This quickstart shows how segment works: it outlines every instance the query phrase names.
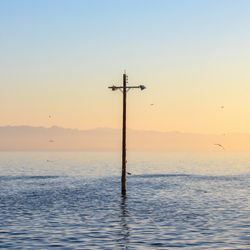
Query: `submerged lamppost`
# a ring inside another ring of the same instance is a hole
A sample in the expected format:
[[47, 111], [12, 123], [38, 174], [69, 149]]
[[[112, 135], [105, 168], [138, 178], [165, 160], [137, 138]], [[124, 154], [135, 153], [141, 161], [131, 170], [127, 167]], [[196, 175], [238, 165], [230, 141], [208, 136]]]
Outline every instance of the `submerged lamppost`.
[[121, 191], [122, 195], [125, 195], [126, 193], [126, 100], [127, 92], [131, 89], [137, 89], [144, 90], [146, 87], [144, 85], [132, 86], [127, 86], [127, 82], [128, 78], [125, 72], [123, 75], [123, 86], [116, 86], [114, 85], [107, 88], [109, 88], [113, 91], [118, 90], [118, 89], [122, 91], [123, 95], [123, 113], [122, 132], [122, 167], [121, 186]]

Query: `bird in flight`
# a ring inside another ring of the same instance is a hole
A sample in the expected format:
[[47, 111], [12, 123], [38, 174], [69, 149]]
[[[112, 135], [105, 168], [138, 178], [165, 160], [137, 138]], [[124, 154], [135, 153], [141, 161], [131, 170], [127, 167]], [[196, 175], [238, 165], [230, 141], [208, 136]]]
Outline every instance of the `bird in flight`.
[[217, 143], [213, 145], [220, 147], [224, 150], [225, 150], [224, 146], [218, 143]]
[[128, 175], [133, 175], [129, 172], [127, 172]]

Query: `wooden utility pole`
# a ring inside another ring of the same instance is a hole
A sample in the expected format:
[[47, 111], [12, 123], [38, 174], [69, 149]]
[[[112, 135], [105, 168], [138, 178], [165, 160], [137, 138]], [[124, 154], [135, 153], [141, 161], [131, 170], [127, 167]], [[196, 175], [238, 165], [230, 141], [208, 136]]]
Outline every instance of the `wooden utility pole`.
[[126, 157], [126, 104], [127, 92], [131, 89], [140, 88], [138, 89], [144, 90], [146, 87], [144, 85], [132, 86], [127, 86], [127, 81], [128, 79], [126, 73], [124, 73], [123, 76], [123, 85], [121, 86], [114, 86], [108, 87], [113, 91], [118, 90], [118, 89], [122, 91], [123, 95], [123, 112], [122, 131], [122, 166], [121, 185], [121, 191], [122, 195], [126, 195], [126, 173], [127, 175], [126, 168], [126, 162], [127, 164]]
[[126, 194], [126, 108], [127, 86], [127, 78], [126, 74], [123, 74], [123, 114], [122, 131], [122, 169], [121, 186], [121, 190], [122, 194]]

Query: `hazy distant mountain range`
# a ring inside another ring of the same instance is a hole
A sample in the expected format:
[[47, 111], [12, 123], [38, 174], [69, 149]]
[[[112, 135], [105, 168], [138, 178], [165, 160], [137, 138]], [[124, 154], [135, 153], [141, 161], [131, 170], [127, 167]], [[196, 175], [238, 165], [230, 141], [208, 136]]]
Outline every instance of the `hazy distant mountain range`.
[[[5, 126], [0, 128], [0, 151], [106, 151], [119, 150], [121, 147], [121, 130], [117, 129], [104, 128], [100, 128], [89, 130], [68, 129], [54, 126], [50, 128], [25, 126]], [[211, 134], [202, 134], [175, 132], [139, 131], [141, 130], [128, 130], [127, 146], [129, 150], [142, 151], [223, 151], [222, 147], [213, 144], [220, 144], [224, 146], [226, 151], [250, 151], [250, 134], [223, 134], [219, 135]]]

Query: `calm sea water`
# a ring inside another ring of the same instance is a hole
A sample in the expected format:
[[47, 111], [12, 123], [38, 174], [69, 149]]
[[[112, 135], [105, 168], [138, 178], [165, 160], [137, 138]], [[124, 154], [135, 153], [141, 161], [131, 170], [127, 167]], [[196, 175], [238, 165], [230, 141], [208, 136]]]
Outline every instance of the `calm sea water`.
[[181, 249], [250, 249], [250, 156], [245, 154], [230, 155], [223, 152], [216, 154], [155, 154], [141, 153], [129, 154], [128, 171], [133, 173], [128, 178], [128, 192], [127, 197], [120, 197], [120, 163], [119, 154], [115, 153], [0, 153], [0, 248], [5, 249]]

